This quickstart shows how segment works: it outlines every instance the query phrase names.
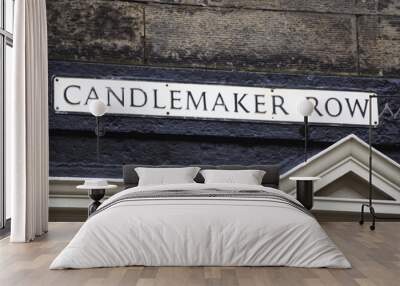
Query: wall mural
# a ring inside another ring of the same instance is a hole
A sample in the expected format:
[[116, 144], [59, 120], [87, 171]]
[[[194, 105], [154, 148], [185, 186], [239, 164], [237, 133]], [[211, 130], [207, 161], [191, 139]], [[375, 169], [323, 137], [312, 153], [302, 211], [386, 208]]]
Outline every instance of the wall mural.
[[[153, 81], [192, 84], [227, 85], [258, 88], [268, 87], [276, 89], [312, 89], [371, 92], [380, 95], [399, 95], [400, 85], [398, 23], [392, 19], [400, 10], [394, 5], [371, 5], [358, 1], [330, 1], [328, 10], [314, 1], [280, 1], [278, 12], [273, 1], [242, 1], [236, 6], [229, 1], [166, 1], [104, 1], [96, 0], [80, 1], [54, 0], [47, 3], [50, 89], [53, 77], [97, 78], [133, 81]], [[302, 161], [303, 139], [300, 120], [283, 124], [272, 121], [224, 120], [146, 116], [141, 117], [108, 114], [101, 119], [107, 134], [102, 138], [100, 164], [96, 160], [95, 119], [88, 114], [55, 112], [52, 91], [49, 95], [50, 161], [50, 175], [55, 176], [88, 176], [121, 177], [121, 163], [153, 164], [261, 164], [280, 163], [283, 172]], [[338, 125], [334, 126], [316, 125], [317, 119], [310, 127], [310, 154], [319, 152], [351, 133], [367, 142], [369, 129], [365, 126]], [[376, 147], [400, 163], [399, 141], [400, 125], [382, 116], [374, 137]], [[383, 101], [378, 101], [380, 113], [399, 118], [398, 108], [390, 102], [390, 112]], [[346, 101], [338, 103], [332, 99], [327, 110], [335, 116], [342, 106], [344, 112], [348, 106]], [[283, 106], [293, 106], [298, 97], [290, 95]], [[359, 101], [359, 106], [350, 104], [358, 110], [364, 111], [365, 101]], [[223, 112], [225, 108], [220, 99], [214, 109]], [[239, 104], [240, 98], [238, 93], [238, 110], [242, 116], [248, 114]], [[252, 109], [256, 111], [254, 95]], [[111, 93], [111, 100], [118, 99]], [[121, 99], [117, 90], [112, 90]], [[180, 98], [175, 91], [174, 98]]]
[[[54, 77], [111, 78], [122, 80], [164, 81], [183, 83], [202, 83], [221, 85], [285, 88], [294, 89], [316, 89], [350, 91], [365, 90], [379, 94], [396, 94], [400, 88], [400, 80], [392, 79], [372, 79], [367, 77], [313, 76], [243, 72], [216, 71], [197, 69], [182, 69], [119, 65], [91, 64], [73, 62], [49, 61], [49, 69], [50, 95], [49, 100], [50, 156], [50, 176], [58, 176], [121, 177], [121, 164], [127, 163], [150, 164], [280, 164], [283, 172], [302, 162], [303, 142], [302, 125], [301, 121], [283, 124], [275, 122], [207, 120], [171, 118], [146, 116], [142, 117], [107, 114], [101, 119], [107, 134], [101, 139], [101, 149], [100, 164], [96, 160], [95, 119], [90, 114], [78, 113], [59, 113], [55, 111], [54, 92], [51, 81]], [[310, 134], [310, 155], [318, 153], [352, 132], [367, 142], [368, 130], [367, 126], [325, 126], [311, 123]], [[399, 141], [400, 125], [392, 123], [383, 116], [374, 137], [376, 147], [395, 160], [400, 163]], [[385, 108], [385, 100], [379, 100], [380, 114]], [[390, 107], [394, 117], [398, 110], [392, 102]], [[288, 104], [292, 103], [288, 97]]]

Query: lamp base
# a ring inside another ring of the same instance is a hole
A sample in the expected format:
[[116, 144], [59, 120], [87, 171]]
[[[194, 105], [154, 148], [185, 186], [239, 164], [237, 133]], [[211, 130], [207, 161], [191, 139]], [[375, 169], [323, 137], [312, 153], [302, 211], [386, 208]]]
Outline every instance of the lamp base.
[[361, 209], [361, 217], [359, 223], [361, 225], [365, 224], [364, 223], [364, 209], [365, 207], [369, 208], [371, 216], [372, 216], [372, 223], [370, 227], [370, 230], [375, 230], [375, 225], [376, 217], [374, 207], [370, 204], [362, 204]]

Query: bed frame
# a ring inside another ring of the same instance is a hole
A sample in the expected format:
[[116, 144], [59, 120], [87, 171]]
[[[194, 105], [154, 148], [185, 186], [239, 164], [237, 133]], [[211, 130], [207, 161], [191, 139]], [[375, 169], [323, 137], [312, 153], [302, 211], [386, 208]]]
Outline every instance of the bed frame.
[[[199, 167], [202, 169], [214, 169], [237, 170], [254, 169], [258, 170], [262, 170], [267, 171], [263, 178], [262, 183], [263, 186], [279, 189], [279, 178], [280, 174], [278, 165], [251, 165], [247, 166], [239, 165], [217, 165], [219, 166], [211, 165], [191, 165], [194, 166]], [[136, 167], [150, 167], [167, 168], [186, 167], [182, 165], [157, 165], [159, 166], [151, 165], [140, 165], [128, 164], [123, 166], [123, 177], [125, 188], [134, 187], [138, 185], [138, 175], [135, 170]], [[194, 178], [197, 183], [204, 183], [204, 179], [200, 173]]]

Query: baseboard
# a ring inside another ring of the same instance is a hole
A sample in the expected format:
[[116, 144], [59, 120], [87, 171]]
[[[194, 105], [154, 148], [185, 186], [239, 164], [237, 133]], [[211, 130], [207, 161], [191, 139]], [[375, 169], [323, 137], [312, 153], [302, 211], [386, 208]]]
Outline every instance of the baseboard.
[[[312, 211], [313, 215], [316, 217], [319, 222], [330, 222], [330, 221], [334, 222], [334, 221], [338, 222], [353, 221], [358, 222], [360, 219], [360, 212], [349, 212], [331, 211], [315, 210], [317, 211]], [[400, 215], [398, 214], [379, 214], [380, 219], [378, 220], [381, 221], [400, 221]], [[372, 219], [371, 215], [367, 212], [366, 212], [364, 216], [364, 221], [371, 221]]]
[[88, 216], [88, 212], [87, 208], [67, 208], [63, 207], [65, 208], [49, 208], [49, 221], [52, 222], [85, 222]]
[[[67, 208], [49, 208], [49, 221], [54, 222], [83, 222], [87, 220], [87, 208]], [[360, 213], [354, 212], [323, 211], [317, 210], [319, 211], [312, 211], [313, 214], [319, 222], [339, 222], [352, 221], [356, 222], [359, 221]], [[400, 221], [400, 215], [385, 215], [383, 214], [379, 216], [383, 218], [378, 221]], [[367, 212], [365, 215], [365, 221], [370, 221], [371, 217]]]

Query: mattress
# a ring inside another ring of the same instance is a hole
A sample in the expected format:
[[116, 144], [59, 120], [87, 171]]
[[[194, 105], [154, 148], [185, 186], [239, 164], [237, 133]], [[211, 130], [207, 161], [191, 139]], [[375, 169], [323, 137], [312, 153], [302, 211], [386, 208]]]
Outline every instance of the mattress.
[[72, 240], [50, 265], [50, 269], [113, 267], [138, 265], [151, 266], [276, 266], [311, 267], [350, 268], [350, 264], [343, 254], [325, 232], [313, 216], [295, 199], [279, 190], [262, 186], [231, 184], [193, 184], [164, 185], [136, 187], [122, 191], [106, 200], [99, 208], [84, 224]]

